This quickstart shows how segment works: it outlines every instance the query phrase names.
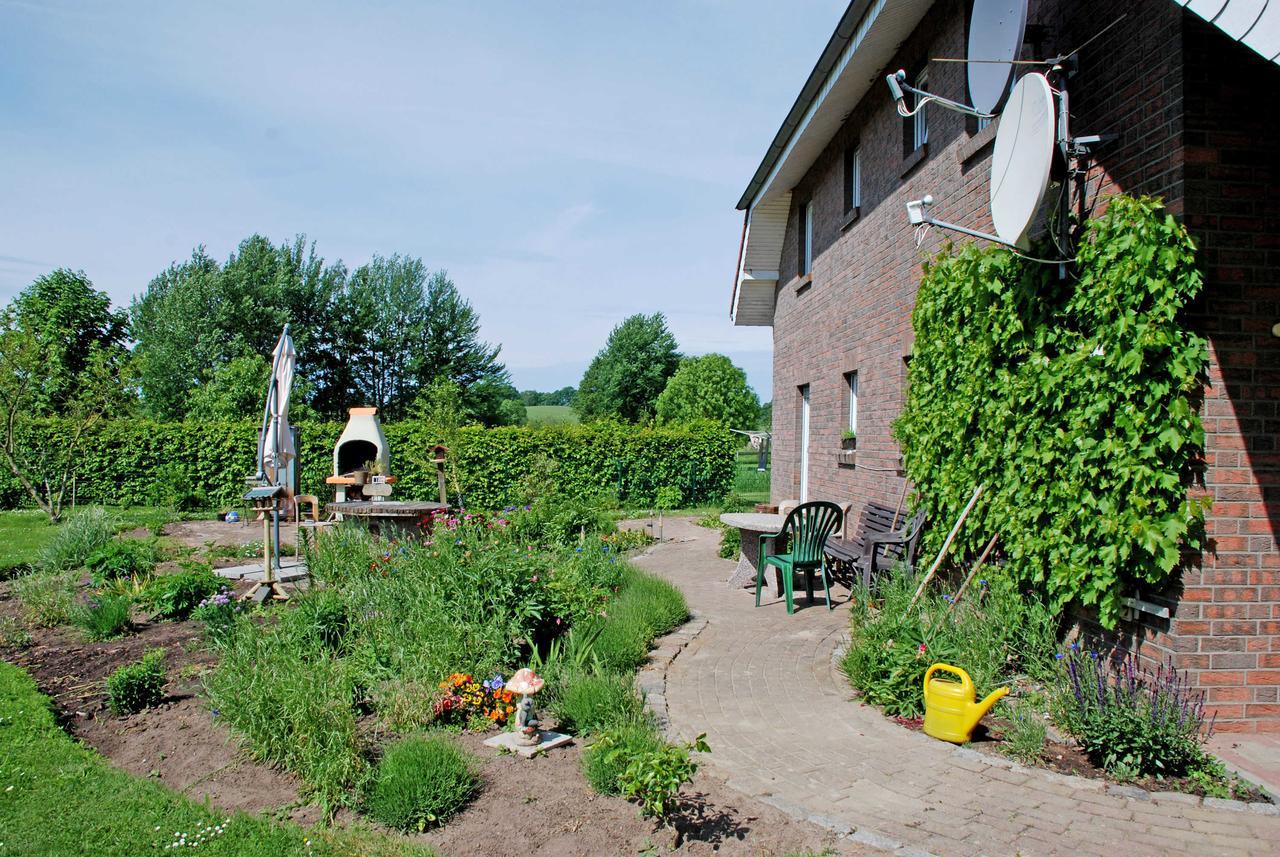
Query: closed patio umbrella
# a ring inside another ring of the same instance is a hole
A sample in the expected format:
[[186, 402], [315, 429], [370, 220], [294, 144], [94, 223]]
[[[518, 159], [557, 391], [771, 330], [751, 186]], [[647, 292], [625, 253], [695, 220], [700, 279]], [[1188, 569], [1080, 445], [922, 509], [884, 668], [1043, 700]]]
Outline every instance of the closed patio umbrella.
[[260, 437], [259, 452], [259, 473], [276, 485], [282, 485], [287, 466], [296, 456], [292, 431], [288, 421], [289, 401], [297, 355], [286, 325], [273, 352], [273, 362]]

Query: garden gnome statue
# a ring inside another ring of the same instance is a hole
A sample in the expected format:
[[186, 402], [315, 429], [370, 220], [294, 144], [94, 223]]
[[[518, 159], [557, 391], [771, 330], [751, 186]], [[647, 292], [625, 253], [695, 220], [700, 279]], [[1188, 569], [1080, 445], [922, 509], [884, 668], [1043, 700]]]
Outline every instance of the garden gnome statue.
[[544, 680], [536, 675], [534, 671], [528, 668], [522, 668], [509, 679], [505, 686], [507, 690], [522, 695], [517, 708], [516, 723], [517, 742], [525, 746], [537, 746], [541, 740], [541, 733], [533, 704], [532, 695], [542, 688]]

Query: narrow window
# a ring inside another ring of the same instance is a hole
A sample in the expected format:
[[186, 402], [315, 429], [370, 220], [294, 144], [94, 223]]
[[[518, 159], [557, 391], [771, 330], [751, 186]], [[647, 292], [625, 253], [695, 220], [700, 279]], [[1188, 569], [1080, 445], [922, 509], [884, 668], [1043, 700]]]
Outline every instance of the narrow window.
[[[913, 152], [920, 149], [928, 142], [927, 107], [920, 107], [923, 96], [916, 95], [914, 106], [920, 109], [911, 117], [912, 130]], [[927, 70], [922, 70], [916, 77], [915, 88], [922, 90], [927, 90], [928, 84], [928, 75]]]
[[858, 373], [854, 371], [845, 374], [845, 379], [848, 399], [847, 432], [849, 436], [856, 436], [857, 428], [858, 393]]
[[852, 146], [845, 151], [845, 214], [851, 213], [861, 207], [861, 169], [860, 146]]
[[812, 268], [813, 248], [813, 202], [809, 201], [804, 205], [801, 215], [801, 220], [799, 256], [799, 274], [803, 276], [809, 274]]

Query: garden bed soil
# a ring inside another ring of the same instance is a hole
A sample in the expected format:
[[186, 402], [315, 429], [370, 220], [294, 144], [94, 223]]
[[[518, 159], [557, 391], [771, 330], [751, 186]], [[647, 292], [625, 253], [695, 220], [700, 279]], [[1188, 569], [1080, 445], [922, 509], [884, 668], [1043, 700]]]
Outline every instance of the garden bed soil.
[[[320, 808], [302, 801], [297, 778], [252, 761], [198, 695], [200, 671], [211, 667], [216, 659], [201, 648], [199, 622], [161, 623], [139, 622], [131, 636], [100, 643], [85, 642], [72, 628], [29, 628], [31, 642], [17, 647], [0, 647], [0, 657], [31, 672], [42, 692], [52, 698], [56, 716], [67, 731], [134, 776], [156, 779], [170, 789], [225, 810], [236, 810], [290, 819], [307, 826], [323, 820]], [[472, 804], [442, 828], [414, 837], [453, 857], [635, 855], [639, 853], [776, 857], [804, 849], [839, 855], [869, 853], [865, 849], [736, 792], [704, 770], [685, 791], [674, 830], [640, 818], [636, 806], [619, 798], [594, 794], [579, 771], [582, 747], [576, 744], [529, 761], [482, 746], [485, 735], [462, 734], [457, 739], [480, 760], [484, 788]], [[108, 674], [157, 647], [166, 649], [169, 691], [162, 705], [128, 717], [114, 717], [106, 707], [103, 685]], [[7, 584], [0, 584], [0, 617], [21, 614]], [[355, 820], [346, 810], [335, 819], [340, 824]]]
[[[1094, 765], [1080, 747], [1069, 741], [1058, 740], [1051, 736], [1047, 740], [1037, 760], [1017, 759], [1020, 763], [1043, 768], [1062, 774], [1119, 783], [1103, 769]], [[987, 755], [1007, 760], [1011, 757], [1005, 751], [1005, 736], [1012, 727], [1010, 722], [1000, 717], [988, 716], [975, 730], [968, 746]], [[1186, 777], [1161, 779], [1148, 777], [1124, 781], [1124, 785], [1135, 786], [1150, 792], [1178, 792], [1202, 796], [1207, 796], [1202, 784]], [[1271, 803], [1271, 799], [1258, 788], [1241, 781], [1242, 788], [1234, 790], [1231, 797], [1239, 801]], [[923, 731], [923, 718], [894, 717], [889, 718], [898, 724], [914, 731]]]

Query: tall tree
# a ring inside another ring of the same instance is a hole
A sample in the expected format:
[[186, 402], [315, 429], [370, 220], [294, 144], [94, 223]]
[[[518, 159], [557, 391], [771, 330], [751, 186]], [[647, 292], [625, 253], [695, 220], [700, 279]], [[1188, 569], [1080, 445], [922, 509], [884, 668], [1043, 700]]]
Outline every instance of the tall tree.
[[721, 422], [732, 428], [751, 429], [756, 425], [760, 410], [758, 398], [747, 382], [745, 372], [724, 355], [713, 354], [684, 359], [658, 398], [656, 405], [657, 419], [663, 422], [685, 422], [696, 419], [709, 419]]
[[605, 346], [597, 355], [587, 369], [579, 386], [574, 406], [584, 420], [614, 417], [633, 422], [648, 420], [654, 415], [655, 402], [680, 362], [676, 340], [667, 328], [665, 318], [660, 312], [649, 316], [637, 314], [626, 319], [611, 331]]
[[480, 317], [443, 271], [429, 274], [420, 259], [397, 256], [377, 257], [354, 272], [338, 303], [341, 327], [354, 338], [351, 395], [378, 406], [391, 418], [403, 416], [422, 390], [440, 377], [456, 384], [464, 411], [489, 425], [500, 421], [499, 404], [504, 399], [518, 397], [498, 356], [501, 349], [479, 340]]
[[341, 264], [326, 265], [302, 236], [279, 246], [256, 234], [242, 242], [222, 267], [199, 246], [188, 261], [174, 265], [151, 281], [143, 295], [133, 301], [131, 312], [144, 406], [149, 414], [162, 419], [180, 419], [188, 415], [196, 389], [212, 381], [233, 359], [270, 354], [283, 325], [288, 322], [301, 357], [299, 372], [311, 380], [315, 398], [321, 401], [333, 385], [346, 386], [342, 374], [343, 356], [332, 347], [329, 331], [334, 299], [346, 280], [346, 270]]
[[109, 295], [96, 289], [83, 272], [60, 268], [37, 279], [17, 296], [11, 306], [11, 316], [5, 326], [29, 335], [42, 363], [40, 389], [33, 390], [28, 405], [41, 415], [57, 414], [66, 408], [79, 392], [78, 386], [95, 353], [104, 351], [113, 359], [122, 356], [127, 330], [127, 319], [125, 314], [112, 310]]

